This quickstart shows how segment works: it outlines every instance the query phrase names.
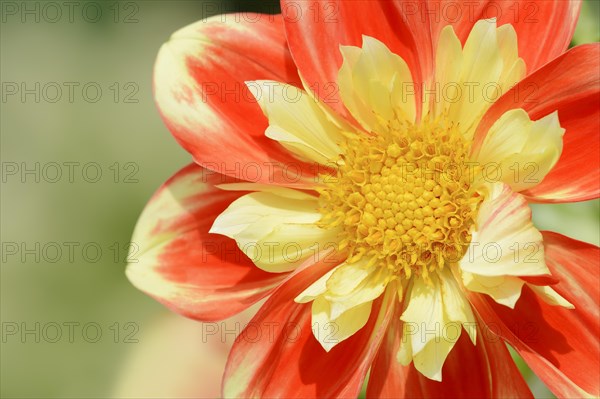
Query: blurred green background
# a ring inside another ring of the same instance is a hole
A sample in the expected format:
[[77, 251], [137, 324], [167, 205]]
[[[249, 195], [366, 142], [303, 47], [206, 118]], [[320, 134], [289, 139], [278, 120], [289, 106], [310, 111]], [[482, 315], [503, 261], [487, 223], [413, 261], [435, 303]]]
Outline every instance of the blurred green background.
[[[72, 16], [61, 2], [2, 2], [0, 73], [3, 88], [0, 121], [2, 173], [1, 202], [1, 317], [2, 325], [0, 395], [7, 398], [72, 397], [109, 397], [119, 391], [131, 354], [145, 352], [143, 345], [156, 346], [155, 330], [176, 318], [147, 296], [133, 288], [124, 276], [126, 250], [137, 218], [154, 189], [191, 159], [169, 135], [153, 105], [151, 82], [152, 66], [159, 47], [175, 30], [211, 14], [237, 10], [275, 11], [276, 2], [211, 2], [209, 8], [201, 1], [75, 2]], [[599, 244], [599, 201], [556, 206], [535, 206], [535, 221], [541, 229], [551, 229], [587, 242]], [[584, 8], [573, 44], [598, 41], [598, 1], [587, 1]], [[166, 335], [160, 338], [171, 353], [186, 352], [187, 345]], [[156, 375], [166, 368], [176, 372], [179, 365], [160, 358], [145, 360], [156, 363]], [[524, 369], [538, 397], [548, 396], [546, 389]], [[39, 102], [32, 91], [21, 98], [23, 89], [34, 89], [38, 83]], [[199, 328], [193, 322], [175, 321], [190, 330]], [[206, 375], [196, 375], [198, 385], [208, 383]], [[58, 16], [50, 3], [58, 4], [63, 15]], [[22, 7], [32, 11], [22, 20]], [[148, 384], [153, 381], [141, 379], [139, 384]], [[23, 329], [33, 330], [23, 337]], [[19, 94], [8, 95], [18, 87]], [[62, 95], [57, 99], [57, 85]], [[33, 171], [22, 175], [24, 168]], [[15, 4], [19, 13], [13, 14]]]

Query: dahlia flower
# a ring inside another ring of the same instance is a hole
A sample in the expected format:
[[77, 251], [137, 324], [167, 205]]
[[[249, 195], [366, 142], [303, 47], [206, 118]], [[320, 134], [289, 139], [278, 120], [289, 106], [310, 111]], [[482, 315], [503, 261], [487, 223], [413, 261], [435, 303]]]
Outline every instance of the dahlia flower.
[[534, 226], [528, 204], [580, 201], [599, 198], [599, 50], [598, 43], [567, 49], [577, 21], [580, 1], [501, 2], [493, 1], [281, 1], [282, 15], [232, 14], [213, 17], [181, 29], [160, 49], [155, 68], [155, 98], [165, 124], [195, 161], [168, 180], [151, 199], [140, 218], [132, 239], [144, 250], [139, 262], [129, 265], [126, 273], [134, 285], [178, 313], [204, 322], [226, 318], [268, 297], [231, 349], [223, 381], [224, 397], [357, 397], [369, 371], [367, 397], [527, 397], [532, 396], [504, 344], [510, 344], [558, 397], [599, 396], [599, 248]]

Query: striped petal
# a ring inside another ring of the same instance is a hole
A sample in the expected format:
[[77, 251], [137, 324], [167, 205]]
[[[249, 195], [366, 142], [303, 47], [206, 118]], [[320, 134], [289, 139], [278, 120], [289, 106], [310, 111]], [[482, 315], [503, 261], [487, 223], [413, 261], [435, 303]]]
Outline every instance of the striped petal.
[[213, 221], [228, 205], [243, 193], [228, 192], [217, 189], [214, 185], [232, 180], [192, 164], [177, 173], [157, 191], [147, 205], [139, 219], [132, 240], [140, 252], [130, 254], [130, 261], [126, 271], [127, 276], [134, 285], [174, 311], [195, 319], [204, 320], [224, 319], [245, 309], [265, 296], [285, 278], [286, 274], [271, 274], [258, 269], [237, 247], [234, 241], [229, 238], [208, 233]]
[[488, 193], [479, 210], [476, 223], [476, 230], [472, 232], [472, 238], [466, 253], [459, 263], [463, 283], [468, 290], [488, 294], [497, 302], [512, 308], [520, 297], [524, 281], [518, 276], [543, 276], [551, 274], [544, 261], [544, 251], [541, 234], [534, 226], [531, 220], [531, 211], [524, 197], [512, 191], [509, 186], [502, 183], [490, 184]]
[[[264, 79], [276, 80], [300, 86], [301, 82], [287, 48], [281, 16], [246, 14], [240, 16], [232, 14], [203, 20], [177, 31], [163, 46], [158, 54], [154, 70], [154, 91], [156, 102], [166, 125], [181, 145], [193, 155], [195, 161], [206, 168], [244, 180], [259, 182], [291, 184], [313, 175], [309, 167], [296, 159], [277, 143], [263, 135], [268, 123], [245, 81]], [[284, 165], [291, 165], [299, 172], [291, 178], [284, 174]]]

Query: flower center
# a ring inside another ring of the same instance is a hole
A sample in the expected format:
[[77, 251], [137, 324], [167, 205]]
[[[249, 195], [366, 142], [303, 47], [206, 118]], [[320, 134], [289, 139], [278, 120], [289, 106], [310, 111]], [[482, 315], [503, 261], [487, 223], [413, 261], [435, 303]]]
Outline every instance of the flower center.
[[469, 143], [465, 140], [457, 127], [443, 117], [416, 125], [408, 122], [394, 121], [388, 124], [386, 131], [375, 135], [347, 134], [347, 140], [342, 145], [343, 155], [340, 160], [336, 178], [329, 177], [319, 191], [322, 217], [319, 224], [325, 228], [339, 228], [341, 236], [340, 249], [349, 248], [348, 264], [367, 257], [370, 265], [377, 264], [390, 270], [394, 275], [409, 278], [413, 273], [427, 279], [428, 274], [460, 259], [471, 240], [470, 231], [478, 206], [482, 199], [472, 188], [474, 166], [468, 162]]

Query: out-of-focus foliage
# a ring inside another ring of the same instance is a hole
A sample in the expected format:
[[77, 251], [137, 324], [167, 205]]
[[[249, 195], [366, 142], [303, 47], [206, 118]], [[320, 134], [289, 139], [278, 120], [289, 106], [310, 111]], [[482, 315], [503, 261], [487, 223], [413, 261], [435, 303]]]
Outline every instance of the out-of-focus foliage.
[[583, 2], [580, 17], [572, 42], [575, 45], [600, 41], [600, 26], [598, 21], [600, 21], [600, 1], [596, 0], [587, 0]]

